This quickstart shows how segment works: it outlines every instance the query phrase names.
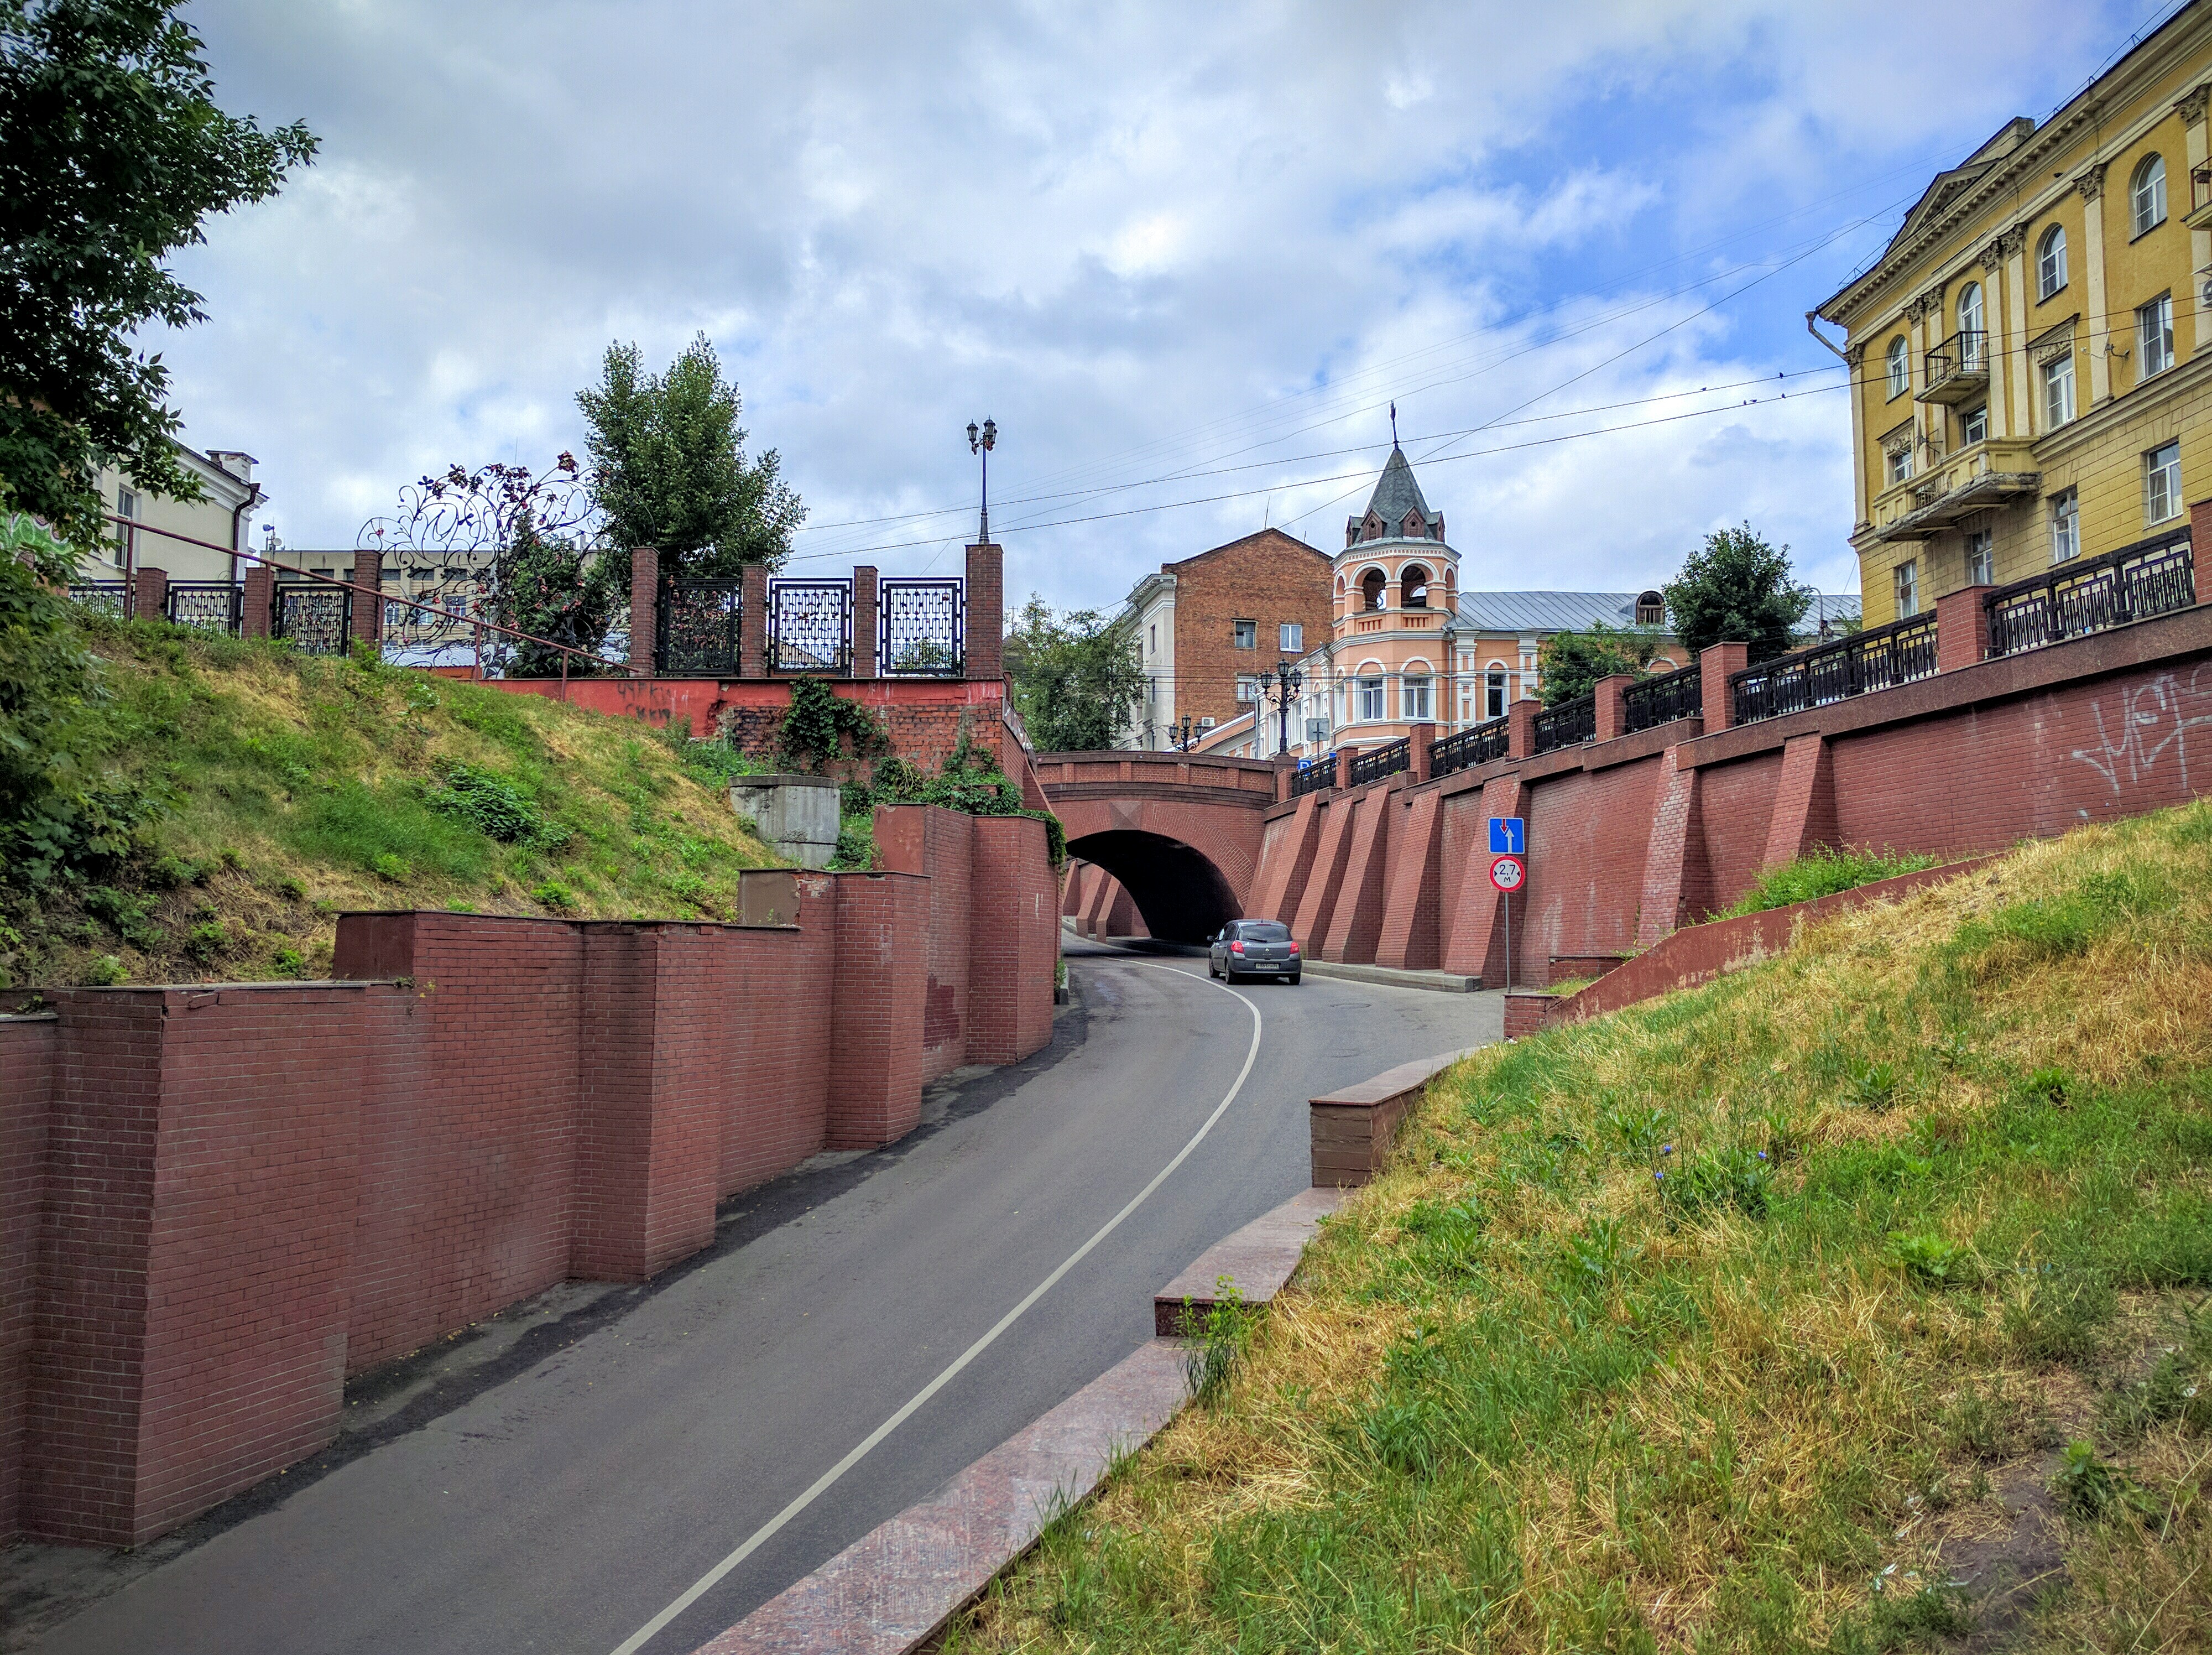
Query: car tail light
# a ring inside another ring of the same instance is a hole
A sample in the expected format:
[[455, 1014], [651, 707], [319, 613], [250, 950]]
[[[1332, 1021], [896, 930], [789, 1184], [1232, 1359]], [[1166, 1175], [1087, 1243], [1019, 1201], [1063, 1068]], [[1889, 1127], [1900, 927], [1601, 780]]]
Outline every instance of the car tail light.
[[1294, 940], [1288, 944], [1289, 953], [1295, 956], [1299, 952], [1299, 946]]
[[1231, 952], [1234, 954], [1241, 956], [1245, 952], [1245, 947], [1243, 940], [1233, 940], [1231, 945]]

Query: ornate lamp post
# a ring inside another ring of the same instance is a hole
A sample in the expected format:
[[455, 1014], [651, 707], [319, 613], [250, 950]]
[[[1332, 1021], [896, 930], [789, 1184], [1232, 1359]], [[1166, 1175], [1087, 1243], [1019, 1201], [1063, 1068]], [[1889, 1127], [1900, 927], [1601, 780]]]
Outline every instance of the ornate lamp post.
[[1291, 697], [1299, 691], [1303, 686], [1302, 673], [1287, 659], [1279, 660], [1276, 673], [1279, 682], [1279, 752], [1287, 752], [1288, 708]]
[[995, 446], [996, 432], [995, 421], [987, 418], [980, 428], [972, 422], [967, 426], [967, 434], [972, 453], [981, 456], [982, 468], [981, 513], [978, 545], [989, 544], [988, 507], [988, 456]]

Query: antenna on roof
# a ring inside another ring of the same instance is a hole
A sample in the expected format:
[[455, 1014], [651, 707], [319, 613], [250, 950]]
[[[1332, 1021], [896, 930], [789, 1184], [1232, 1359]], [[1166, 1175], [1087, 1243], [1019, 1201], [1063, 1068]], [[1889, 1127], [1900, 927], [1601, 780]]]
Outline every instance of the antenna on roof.
[[1399, 447], [1397, 427], [1397, 417], [1394, 399], [1389, 405], [1389, 417], [1392, 429], [1394, 450]]

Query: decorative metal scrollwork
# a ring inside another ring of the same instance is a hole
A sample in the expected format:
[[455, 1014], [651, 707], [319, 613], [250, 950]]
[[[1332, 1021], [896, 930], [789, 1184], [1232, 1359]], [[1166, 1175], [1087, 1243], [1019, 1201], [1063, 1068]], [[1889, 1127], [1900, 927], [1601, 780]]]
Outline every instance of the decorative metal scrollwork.
[[848, 581], [778, 580], [769, 584], [767, 643], [770, 672], [794, 673], [842, 673], [849, 670], [851, 642], [851, 586]]
[[882, 581], [878, 588], [878, 672], [884, 676], [959, 676], [965, 671], [963, 582], [957, 579], [896, 579]]

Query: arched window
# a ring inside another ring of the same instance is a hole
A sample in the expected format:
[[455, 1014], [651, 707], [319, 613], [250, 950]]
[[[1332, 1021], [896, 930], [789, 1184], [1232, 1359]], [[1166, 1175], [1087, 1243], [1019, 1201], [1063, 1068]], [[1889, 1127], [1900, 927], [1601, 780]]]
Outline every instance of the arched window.
[[2131, 236], [2140, 236], [2163, 222], [2166, 216], [2166, 168], [2161, 156], [2154, 154], [2145, 158], [2134, 173], [2130, 188]]
[[1407, 609], [1419, 609], [1427, 607], [1427, 593], [1430, 579], [1429, 571], [1424, 567], [1417, 563], [1407, 565], [1403, 570], [1401, 581], [1401, 607]]
[[1364, 610], [1369, 612], [1381, 611], [1385, 606], [1384, 599], [1388, 584], [1387, 576], [1380, 568], [1370, 568], [1362, 577], [1361, 587]]
[[1634, 605], [1634, 623], [1638, 625], [1662, 625], [1666, 618], [1663, 595], [1656, 591], [1647, 590], [1638, 595]]
[[1983, 289], [1978, 283], [1969, 282], [1960, 290], [1956, 307], [1959, 336], [1960, 369], [1963, 372], [1978, 371], [1983, 368], [1984, 323]]
[[2048, 228], [2037, 244], [2037, 277], [2039, 302], [2045, 301], [2068, 284], [2065, 234], [2063, 227], [2054, 224]]
[[1909, 387], [1910, 378], [1907, 340], [1900, 334], [1890, 342], [1886, 352], [1887, 394], [1892, 399], [1903, 395]]
[[1504, 662], [1493, 660], [1485, 673], [1485, 720], [1504, 717], [1506, 710], [1507, 672]]

